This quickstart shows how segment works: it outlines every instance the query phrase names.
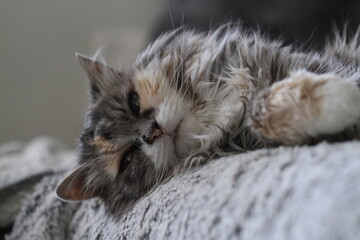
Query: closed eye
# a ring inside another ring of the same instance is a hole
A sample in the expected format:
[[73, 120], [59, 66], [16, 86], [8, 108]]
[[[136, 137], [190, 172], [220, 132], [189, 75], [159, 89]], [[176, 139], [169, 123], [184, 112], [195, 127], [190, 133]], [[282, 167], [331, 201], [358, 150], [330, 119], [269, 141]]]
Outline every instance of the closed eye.
[[134, 155], [135, 152], [137, 148], [135, 147], [137, 146], [133, 146], [123, 155], [121, 160], [120, 163], [120, 168], [119, 170], [120, 174], [126, 170], [131, 162], [132, 162]]
[[131, 110], [133, 114], [137, 117], [139, 116], [140, 110], [139, 95], [135, 92], [133, 91], [129, 93], [128, 99], [128, 103]]

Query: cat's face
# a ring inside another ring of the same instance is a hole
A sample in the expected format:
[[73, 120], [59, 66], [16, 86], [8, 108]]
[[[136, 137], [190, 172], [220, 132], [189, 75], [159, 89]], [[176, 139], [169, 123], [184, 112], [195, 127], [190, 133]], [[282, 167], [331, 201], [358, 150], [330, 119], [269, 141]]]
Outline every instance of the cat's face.
[[97, 196], [102, 197], [111, 209], [124, 208], [143, 195], [158, 182], [162, 180], [179, 160], [185, 158], [200, 145], [200, 141], [194, 136], [200, 132], [195, 113], [201, 110], [201, 105], [191, 90], [191, 85], [187, 85], [181, 80], [175, 78], [173, 66], [136, 68], [120, 71], [115, 70], [105, 65], [82, 56], [78, 55], [78, 59], [85, 70], [91, 82], [91, 99], [82, 136], [80, 140], [80, 167], [64, 180], [57, 190], [58, 197], [67, 200], [82, 200]]

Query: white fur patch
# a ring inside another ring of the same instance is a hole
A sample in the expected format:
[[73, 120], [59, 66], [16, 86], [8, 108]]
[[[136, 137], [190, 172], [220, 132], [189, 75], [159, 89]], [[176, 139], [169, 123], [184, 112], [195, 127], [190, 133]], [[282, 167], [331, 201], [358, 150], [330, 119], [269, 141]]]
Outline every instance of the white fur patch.
[[337, 76], [330, 74], [320, 75], [312, 80], [316, 81], [319, 79], [326, 79], [326, 83], [321, 87], [319, 88], [320, 94], [323, 98], [319, 117], [310, 125], [309, 130], [314, 134], [331, 134], [339, 132], [343, 130], [347, 127], [357, 123], [360, 121], [360, 91], [354, 82], [345, 81], [345, 80]]

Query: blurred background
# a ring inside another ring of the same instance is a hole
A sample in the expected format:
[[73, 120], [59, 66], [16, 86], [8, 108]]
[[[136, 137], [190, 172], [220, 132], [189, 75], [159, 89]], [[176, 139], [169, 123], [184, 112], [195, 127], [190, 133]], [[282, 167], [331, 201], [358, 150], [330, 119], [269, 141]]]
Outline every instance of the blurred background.
[[0, 5], [0, 144], [14, 140], [27, 141], [39, 135], [49, 135], [66, 142], [69, 146], [73, 146], [82, 127], [83, 116], [87, 103], [87, 80], [74, 56], [76, 51], [89, 56], [100, 47], [105, 47], [106, 60], [114, 67], [130, 63], [145, 46], [163, 32], [184, 25], [205, 30], [227, 21], [241, 19], [247, 28], [260, 28], [274, 37], [281, 36], [286, 42], [313, 48], [321, 48], [333, 24], [342, 25], [346, 22], [349, 26], [349, 31], [355, 31], [360, 21], [360, 1], [350, 0], [197, 0], [103, 0], [64, 0], [60, 1], [50, 0], [1, 0]]
[[83, 116], [87, 103], [87, 79], [80, 66], [75, 59], [75, 52], [91, 55], [100, 47], [106, 47], [106, 57], [115, 66], [119, 63], [126, 64], [132, 61], [136, 54], [143, 46], [157, 15], [159, 4], [156, 0], [115, 0], [109, 1], [87, 0], [34, 0], [30, 1], [20, 0], [1, 0], [0, 5], [0, 143], [16, 140], [27, 141], [39, 135], [47, 135], [55, 137], [73, 145], [82, 127]]

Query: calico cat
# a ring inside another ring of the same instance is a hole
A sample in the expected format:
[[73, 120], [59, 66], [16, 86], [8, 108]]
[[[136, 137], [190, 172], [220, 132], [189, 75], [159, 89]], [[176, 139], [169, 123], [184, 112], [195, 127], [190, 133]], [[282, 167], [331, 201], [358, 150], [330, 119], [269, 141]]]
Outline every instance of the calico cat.
[[79, 167], [62, 182], [57, 189], [57, 195], [63, 200], [83, 200], [99, 196], [114, 214], [118, 215], [173, 173], [178, 167], [196, 160], [204, 161], [210, 157], [267, 147], [308, 144], [324, 140], [360, 139], [360, 31], [351, 40], [337, 34], [321, 52], [305, 51], [284, 45], [279, 41], [273, 41], [257, 32], [245, 31], [239, 26], [229, 24], [207, 33], [200, 33], [183, 29], [175, 30], [161, 36], [146, 49], [129, 68], [113, 69], [102, 60], [77, 54], [77, 58], [90, 79], [91, 97], [80, 142], [80, 156]]

